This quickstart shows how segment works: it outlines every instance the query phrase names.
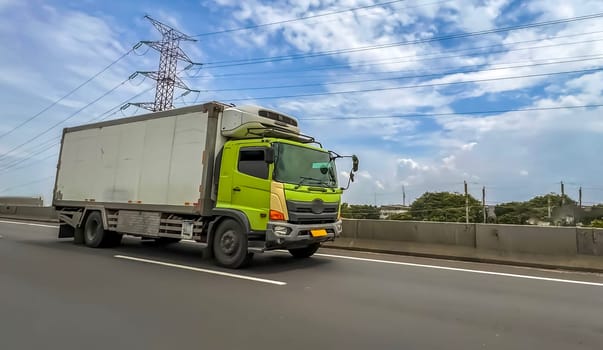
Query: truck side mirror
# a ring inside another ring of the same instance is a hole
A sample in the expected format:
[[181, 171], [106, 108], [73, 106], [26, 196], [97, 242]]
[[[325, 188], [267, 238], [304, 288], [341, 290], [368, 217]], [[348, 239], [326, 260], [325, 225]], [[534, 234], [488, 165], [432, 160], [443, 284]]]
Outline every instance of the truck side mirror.
[[353, 172], [357, 172], [358, 171], [359, 161], [358, 157], [356, 155], [352, 155], [353, 166], [352, 170]]
[[264, 152], [264, 159], [266, 163], [270, 164], [274, 163], [275, 159], [275, 153], [273, 148], [266, 148]]

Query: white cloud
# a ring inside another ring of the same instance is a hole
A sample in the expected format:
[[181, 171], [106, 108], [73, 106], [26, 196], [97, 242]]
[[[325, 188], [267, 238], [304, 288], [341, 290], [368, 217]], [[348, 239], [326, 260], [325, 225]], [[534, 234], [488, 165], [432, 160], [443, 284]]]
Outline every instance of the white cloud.
[[469, 142], [471, 143], [463, 144], [461, 147], [462, 150], [467, 151], [471, 151], [477, 144], [477, 142]]

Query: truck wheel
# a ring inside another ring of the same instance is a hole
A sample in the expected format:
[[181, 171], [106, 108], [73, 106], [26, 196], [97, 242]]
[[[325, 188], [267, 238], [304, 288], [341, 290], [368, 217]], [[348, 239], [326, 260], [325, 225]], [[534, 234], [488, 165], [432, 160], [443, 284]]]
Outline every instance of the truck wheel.
[[213, 244], [213, 251], [215, 259], [219, 265], [230, 268], [239, 268], [245, 266], [251, 261], [253, 254], [248, 252], [248, 243], [247, 238], [241, 227], [236, 221], [228, 219], [222, 222], [217, 229], [214, 235]]
[[320, 243], [314, 243], [310, 245], [302, 248], [288, 249], [290, 250], [288, 250], [293, 257], [298, 258], [307, 258], [311, 256], [319, 249], [320, 245]]
[[98, 248], [104, 246], [110, 240], [109, 237], [110, 236], [109, 232], [105, 231], [103, 227], [102, 218], [100, 213], [95, 211], [89, 214], [86, 220], [84, 231], [84, 241], [87, 246], [94, 248]]

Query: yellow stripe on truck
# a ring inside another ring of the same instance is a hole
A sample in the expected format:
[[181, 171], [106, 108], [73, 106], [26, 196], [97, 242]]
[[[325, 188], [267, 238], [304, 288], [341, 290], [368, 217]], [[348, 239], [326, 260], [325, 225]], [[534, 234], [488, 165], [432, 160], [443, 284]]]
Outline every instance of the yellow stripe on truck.
[[270, 205], [270, 209], [275, 210], [284, 214], [285, 220], [288, 221], [288, 213], [285, 198], [284, 184], [277, 182], [273, 181], [271, 182]]

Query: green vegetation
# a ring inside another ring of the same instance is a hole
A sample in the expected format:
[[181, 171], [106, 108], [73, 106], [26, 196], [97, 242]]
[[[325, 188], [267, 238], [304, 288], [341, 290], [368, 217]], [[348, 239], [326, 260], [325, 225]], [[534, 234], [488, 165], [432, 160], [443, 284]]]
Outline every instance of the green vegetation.
[[599, 228], [603, 228], [603, 219], [595, 219], [597, 220], [593, 220], [590, 225], [592, 227]]
[[[500, 204], [495, 207], [495, 212], [497, 219], [497, 223], [504, 224], [514, 224], [523, 225], [528, 224], [528, 220], [549, 221], [548, 214], [549, 199], [551, 208], [561, 206], [562, 200], [562, 195], [551, 193], [549, 194], [535, 197], [525, 202], [512, 202]], [[576, 202], [565, 194], [565, 204], [576, 204]]]
[[413, 218], [410, 212], [404, 212], [406, 213], [393, 214], [387, 217], [388, 220], [413, 220]]
[[[459, 193], [443, 192], [427, 192], [413, 202], [408, 213], [400, 215], [402, 220], [432, 221], [449, 222], [466, 222], [465, 196]], [[479, 222], [483, 221], [483, 217], [481, 203], [473, 197], [469, 195], [469, 222]]]
[[380, 219], [380, 211], [377, 206], [367, 205], [350, 205], [347, 203], [342, 203], [341, 208], [341, 213], [343, 218], [358, 219]]
[[[591, 209], [585, 211], [577, 206], [577, 202], [568, 196], [563, 196], [553, 193], [537, 196], [525, 202], [511, 202], [499, 204], [494, 207], [494, 216], [487, 218], [489, 223], [527, 225], [531, 224], [548, 223], [555, 225], [575, 225], [574, 218], [580, 225], [603, 228], [603, 217], [601, 211], [603, 204], [594, 205]], [[451, 222], [465, 222], [465, 195], [460, 193], [444, 192], [426, 192], [412, 203], [407, 212], [388, 215], [387, 220], [428, 221]], [[372, 205], [350, 205], [342, 203], [342, 214], [343, 218], [368, 219], [380, 219], [380, 208]], [[469, 195], [469, 223], [483, 223], [483, 210], [481, 202]], [[549, 219], [549, 204], [553, 217]]]

